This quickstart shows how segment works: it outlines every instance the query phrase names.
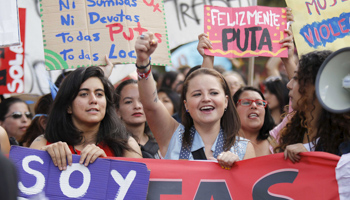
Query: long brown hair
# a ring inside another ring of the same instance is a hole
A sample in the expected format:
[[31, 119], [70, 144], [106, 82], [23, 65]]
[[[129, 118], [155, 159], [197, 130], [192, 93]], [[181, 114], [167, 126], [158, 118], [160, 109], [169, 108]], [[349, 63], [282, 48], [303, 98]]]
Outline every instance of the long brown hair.
[[[209, 75], [213, 76], [218, 80], [222, 87], [225, 93], [228, 97], [228, 105], [226, 110], [221, 118], [220, 123], [224, 133], [224, 137], [225, 141], [223, 146], [225, 151], [227, 151], [234, 145], [235, 141], [235, 137], [238, 136], [238, 132], [240, 128], [240, 120], [235, 106], [233, 103], [232, 97], [228, 86], [225, 80], [222, 75], [215, 70], [211, 69], [202, 68], [192, 72], [185, 80], [184, 83], [181, 98], [181, 102], [185, 102], [183, 101], [186, 100], [186, 94], [188, 90], [188, 86], [190, 81], [195, 77], [199, 75]], [[190, 114], [186, 112], [186, 109], [183, 103], [181, 104], [182, 118], [182, 123], [185, 127], [185, 131], [183, 137], [183, 144], [181, 145], [187, 146], [191, 145], [190, 142], [190, 128], [194, 125], [193, 120]]]
[[[297, 77], [299, 85], [299, 93], [301, 94], [301, 98], [297, 102], [298, 110], [293, 112], [294, 114], [291, 120], [281, 132], [281, 136], [279, 142], [279, 146], [276, 147], [274, 151], [279, 152], [284, 151], [289, 144], [303, 143], [304, 134], [311, 131], [312, 127], [309, 126], [313, 120], [316, 120], [313, 112], [315, 111], [315, 105], [306, 104], [309, 98], [313, 101], [317, 101], [316, 93], [307, 93], [306, 89], [310, 86], [314, 86], [317, 74], [318, 71], [324, 61], [332, 52], [330, 51], [315, 51], [302, 56], [299, 65], [299, 69], [297, 73]], [[318, 150], [340, 155], [343, 153], [339, 148], [340, 144], [345, 141], [348, 141], [350, 137], [350, 126], [348, 125], [349, 115], [347, 114], [334, 114], [322, 109], [321, 115], [317, 117], [317, 131], [316, 136], [311, 140], [316, 146], [316, 150]], [[308, 121], [305, 116], [307, 112], [310, 112], [312, 117]], [[315, 144], [318, 137], [319, 141]]]

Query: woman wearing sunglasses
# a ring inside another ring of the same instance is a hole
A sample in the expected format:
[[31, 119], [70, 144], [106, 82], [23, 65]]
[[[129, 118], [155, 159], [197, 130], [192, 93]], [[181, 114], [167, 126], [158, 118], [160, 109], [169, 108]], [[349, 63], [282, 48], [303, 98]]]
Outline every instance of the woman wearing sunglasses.
[[32, 115], [29, 109], [29, 106], [22, 100], [18, 98], [14, 97], [11, 97], [4, 100], [0, 103], [0, 124], [6, 131], [10, 140], [10, 144], [13, 145], [18, 145], [18, 142], [22, 137], [26, 131], [30, 123], [31, 123]]

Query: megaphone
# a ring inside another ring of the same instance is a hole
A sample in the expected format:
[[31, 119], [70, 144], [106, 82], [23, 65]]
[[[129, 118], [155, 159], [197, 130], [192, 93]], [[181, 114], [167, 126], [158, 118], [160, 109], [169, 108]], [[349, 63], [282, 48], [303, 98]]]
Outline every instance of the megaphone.
[[316, 93], [317, 97], [323, 108], [330, 112], [335, 113], [345, 113], [350, 111], [350, 47], [346, 47], [338, 50], [327, 57], [328, 58], [324, 61], [319, 70], [316, 79]]

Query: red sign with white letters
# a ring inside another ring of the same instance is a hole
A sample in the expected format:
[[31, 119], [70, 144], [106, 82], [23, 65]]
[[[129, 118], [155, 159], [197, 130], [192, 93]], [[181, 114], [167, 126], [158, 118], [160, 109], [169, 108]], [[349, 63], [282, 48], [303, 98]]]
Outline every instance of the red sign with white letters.
[[25, 30], [26, 12], [26, 8], [19, 8], [19, 22], [20, 26], [21, 44], [17, 46], [13, 46], [4, 48], [0, 48], [0, 94], [15, 93], [24, 93], [24, 67], [25, 45]]

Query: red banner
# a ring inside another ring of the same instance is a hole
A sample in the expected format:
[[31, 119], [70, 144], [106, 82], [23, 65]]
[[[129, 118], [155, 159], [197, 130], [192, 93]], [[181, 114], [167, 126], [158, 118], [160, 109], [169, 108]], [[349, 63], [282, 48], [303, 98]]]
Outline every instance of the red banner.
[[299, 163], [293, 164], [289, 159], [285, 161], [282, 153], [245, 160], [235, 163], [231, 170], [222, 169], [217, 163], [204, 161], [185, 161], [165, 160], [143, 159], [122, 159], [145, 163], [151, 172], [148, 194], [148, 199], [157, 200], [193, 199], [208, 200], [216, 200], [229, 199], [241, 200], [282, 199], [330, 199], [334, 200], [339, 199], [338, 186], [335, 174], [335, 168], [340, 157], [331, 154], [319, 152], [310, 152], [306, 153], [302, 153], [302, 157]]
[[19, 8], [19, 19], [20, 27], [21, 41], [21, 45], [17, 46], [13, 46], [5, 48], [0, 48], [0, 94], [13, 93], [24, 93], [24, 67], [25, 45], [25, 32], [26, 8]]
[[252, 57], [256, 56], [275, 57], [287, 57], [287, 48], [281, 48], [280, 40], [287, 36], [284, 30], [287, 26], [286, 15], [286, 8], [279, 8], [259, 6], [244, 7], [238, 8], [233, 8], [210, 6], [205, 6], [204, 11], [205, 19], [204, 32], [208, 35], [213, 47], [212, 49], [205, 49], [205, 53], [208, 55], [224, 57]]

